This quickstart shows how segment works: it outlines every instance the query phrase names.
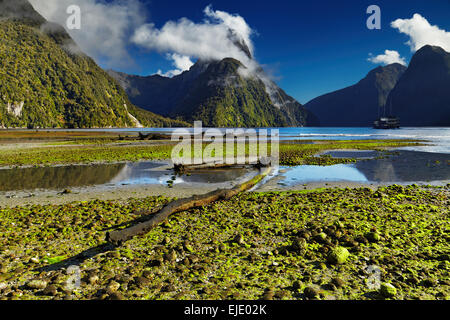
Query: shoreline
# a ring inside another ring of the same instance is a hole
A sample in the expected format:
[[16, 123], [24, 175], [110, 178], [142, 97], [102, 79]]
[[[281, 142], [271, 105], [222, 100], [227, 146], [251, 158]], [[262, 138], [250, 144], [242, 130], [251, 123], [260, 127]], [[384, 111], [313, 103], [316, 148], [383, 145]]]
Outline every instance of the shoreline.
[[[76, 188], [70, 189], [70, 193], [64, 193], [63, 190], [58, 190], [4, 191], [0, 192], [0, 208], [8, 208], [41, 205], [62, 205], [97, 200], [105, 201], [124, 202], [130, 199], [144, 199], [149, 197], [186, 198], [196, 195], [201, 195], [218, 189], [217, 185], [212, 185], [204, 184], [194, 187], [187, 185], [174, 185], [171, 189], [166, 185], [156, 185], [152, 184], [135, 186], [131, 185], [119, 186], [95, 186]], [[415, 182], [401, 183], [397, 182], [387, 183], [365, 183], [346, 181], [328, 181], [303, 183], [287, 186], [277, 185], [283, 177], [274, 177], [249, 192], [253, 193], [288, 192], [319, 191], [325, 189], [355, 189], [368, 188], [372, 190], [376, 190], [382, 187], [387, 187], [397, 185], [405, 187], [409, 186], [430, 187], [435, 187], [444, 188], [450, 186], [450, 180], [435, 181], [427, 182]], [[230, 182], [220, 184], [224, 188], [231, 188], [239, 182]]]
[[[167, 184], [162, 182], [158, 184], [123, 184], [105, 183], [96, 185], [59, 187], [52, 189], [40, 189], [0, 191], [0, 208], [28, 205], [45, 205], [49, 204], [58, 205], [95, 200], [116, 201], [120, 202], [133, 198], [144, 198], [154, 196], [185, 198], [210, 192], [220, 188], [229, 188], [238, 183], [240, 179], [219, 183], [212, 183], [202, 182], [194, 184], [185, 183], [181, 184], [174, 184], [169, 188]], [[329, 180], [302, 182], [290, 181], [282, 182], [286, 178], [283, 174], [297, 167], [293, 166], [283, 169], [266, 179], [263, 183], [251, 191], [259, 193], [314, 190], [319, 189], [347, 189], [369, 188], [375, 190], [380, 187], [395, 185], [407, 186], [411, 185], [444, 187], [450, 184], [450, 178], [432, 181], [418, 180], [413, 180], [405, 182], [395, 181], [380, 182], [374, 181], [361, 182], [363, 181]], [[149, 163], [157, 165], [153, 170], [162, 172], [167, 171], [167, 175], [174, 174], [168, 170], [172, 168], [170, 160], [139, 160], [137, 161], [107, 161], [84, 163], [47, 165], [43, 167], [57, 168], [61, 167], [82, 166], [88, 167], [98, 165], [130, 164]], [[336, 149], [323, 150], [314, 156], [319, 157], [324, 154], [335, 152], [349, 154], [356, 159], [360, 167], [368, 166], [363, 162], [377, 159], [380, 154], [380, 150]], [[415, 154], [409, 154], [403, 161], [397, 169], [400, 173], [408, 169], [407, 165], [411, 166], [411, 158], [424, 157], [423, 151]], [[370, 159], [357, 157], [360, 152], [373, 152], [374, 156]], [[35, 168], [38, 166], [23, 166], [21, 167], [0, 168], [2, 170]], [[397, 149], [389, 149], [388, 153], [395, 154]], [[70, 191], [64, 193], [65, 188]], [[317, 166], [326, 168], [330, 166]], [[421, 171], [416, 168], [416, 172]]]

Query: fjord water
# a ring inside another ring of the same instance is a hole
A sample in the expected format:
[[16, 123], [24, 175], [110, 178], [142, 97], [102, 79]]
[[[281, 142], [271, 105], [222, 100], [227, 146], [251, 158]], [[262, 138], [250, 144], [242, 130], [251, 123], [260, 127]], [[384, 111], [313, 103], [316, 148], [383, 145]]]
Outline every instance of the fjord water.
[[[299, 166], [291, 168], [284, 168], [278, 174], [284, 184], [295, 184], [313, 182], [346, 181], [365, 183], [375, 182], [384, 183], [407, 183], [445, 181], [450, 179], [450, 128], [407, 128], [395, 130], [377, 130], [369, 128], [278, 128], [280, 132], [280, 140], [331, 140], [416, 139], [429, 141], [426, 146], [401, 148], [397, 148], [399, 153], [386, 159], [374, 159], [351, 164], [338, 165], [326, 167], [316, 166]], [[137, 162], [139, 163], [67, 166], [6, 169], [0, 169], [0, 191], [28, 190], [39, 189], [57, 189], [90, 186], [156, 185], [165, 185], [168, 181], [172, 180], [173, 172], [161, 168], [164, 164], [152, 162]], [[200, 171], [190, 176], [177, 177], [173, 183], [194, 186], [202, 183], [215, 184], [219, 187], [221, 183], [230, 182], [245, 178], [250, 173], [246, 170], [238, 170]], [[376, 154], [369, 152], [355, 154], [350, 151], [329, 152], [333, 157], [373, 158]], [[169, 134], [176, 129], [99, 129], [95, 131], [111, 131], [128, 132], [132, 131], [157, 132]]]
[[[428, 152], [445, 153], [450, 153], [450, 127], [408, 127], [399, 129], [385, 130], [379, 130], [367, 127], [302, 127], [300, 128], [256, 128], [256, 130], [263, 129], [269, 130], [269, 135], [271, 129], [278, 129], [280, 133], [280, 140], [363, 140], [386, 139], [412, 139], [425, 140], [429, 141], [428, 146], [414, 147], [409, 147], [403, 150], [412, 150]], [[168, 128], [141, 128], [137, 129], [110, 129], [107, 131], [138, 132], [155, 132], [169, 134], [178, 129]], [[194, 128], [183, 129], [192, 133]], [[225, 133], [226, 129], [218, 129]], [[204, 132], [209, 128], [203, 128]], [[106, 131], [99, 128], [98, 131]]]

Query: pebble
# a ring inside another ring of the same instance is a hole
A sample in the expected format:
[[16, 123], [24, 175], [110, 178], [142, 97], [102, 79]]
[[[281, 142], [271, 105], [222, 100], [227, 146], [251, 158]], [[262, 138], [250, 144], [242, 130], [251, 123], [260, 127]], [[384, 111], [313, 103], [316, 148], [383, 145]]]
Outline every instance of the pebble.
[[90, 275], [88, 279], [89, 283], [92, 285], [96, 284], [99, 280], [99, 276], [94, 274], [95, 275]]
[[134, 277], [134, 282], [138, 287], [142, 288], [149, 285], [150, 281], [148, 278], [144, 277], [136, 277], [135, 279]]
[[176, 251], [172, 250], [170, 252], [164, 255], [164, 259], [167, 261], [171, 262], [172, 263], [176, 261], [177, 257]]
[[344, 280], [340, 279], [342, 278], [337, 277], [332, 279], [332, 283], [338, 288], [342, 288], [345, 284]]
[[47, 286], [47, 281], [43, 280], [36, 279], [31, 281], [27, 283], [28, 288], [41, 290], [46, 288]]
[[108, 298], [111, 300], [123, 300], [126, 298], [119, 292], [114, 292], [110, 294]]
[[293, 282], [293, 286], [292, 284], [294, 290], [300, 290], [302, 286], [302, 285], [301, 281], [296, 280], [296, 281]]
[[233, 240], [233, 242], [238, 244], [240, 245], [244, 244], [244, 239], [243, 235], [239, 234], [237, 234]]
[[120, 287], [120, 284], [115, 281], [111, 281], [107, 288], [107, 292], [111, 294], [112, 293], [116, 292]]
[[366, 234], [365, 237], [369, 242], [377, 242], [381, 240], [381, 237], [379, 233], [377, 232], [370, 232]]
[[384, 297], [386, 298], [390, 298], [394, 297], [397, 293], [397, 291], [395, 287], [391, 284], [387, 283], [382, 283], [380, 289], [380, 294]]
[[39, 264], [40, 262], [38, 258], [34, 257], [30, 259], [30, 263], [32, 263]]
[[319, 291], [316, 289], [310, 286], [309, 286], [305, 288], [304, 293], [305, 296], [310, 299], [314, 299], [318, 297], [319, 297]]
[[48, 285], [43, 291], [43, 294], [49, 296], [56, 296], [57, 292], [57, 290], [56, 286], [52, 285]]
[[262, 299], [265, 300], [273, 300], [273, 299], [275, 292], [274, 288], [267, 288], [264, 293]]

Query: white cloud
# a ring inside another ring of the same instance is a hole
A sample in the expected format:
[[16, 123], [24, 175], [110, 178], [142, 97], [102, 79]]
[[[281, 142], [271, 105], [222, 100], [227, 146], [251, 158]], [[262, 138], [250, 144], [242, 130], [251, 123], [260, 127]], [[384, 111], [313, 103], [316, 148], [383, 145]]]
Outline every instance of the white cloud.
[[237, 59], [249, 67], [254, 62], [246, 54], [235, 42], [245, 43], [252, 55], [253, 51], [253, 45], [251, 40], [252, 30], [241, 16], [231, 14], [221, 11], [213, 11], [209, 5], [204, 11], [205, 15], [204, 21], [200, 23], [195, 23], [186, 18], [182, 18], [177, 21], [169, 21], [163, 25], [160, 29], [156, 28], [154, 24], [146, 24], [137, 29], [132, 39], [135, 43], [148, 49], [160, 52], [169, 52], [192, 58], [199, 58], [205, 60], [221, 60], [225, 58], [230, 57]]
[[404, 58], [400, 56], [399, 52], [392, 50], [385, 50], [385, 54], [376, 55], [378, 56], [368, 58], [368, 62], [369, 61], [376, 64], [390, 65], [389, 64], [397, 63], [401, 64], [405, 66], [407, 65], [405, 60]]
[[175, 53], [173, 54], [168, 54], [167, 57], [168, 59], [173, 60], [173, 65], [174, 65], [176, 69], [167, 71], [168, 72], [164, 73], [160, 70], [158, 70], [157, 74], [167, 77], [172, 77], [180, 74], [185, 71], [189, 70], [193, 65], [194, 64], [188, 56], [183, 56]]
[[407, 43], [413, 52], [418, 50], [425, 45], [430, 45], [439, 46], [450, 53], [450, 33], [442, 29], [435, 25], [430, 24], [427, 19], [416, 13], [411, 19], [398, 19], [390, 23], [392, 27], [409, 36], [411, 38]]
[[146, 16], [143, 5], [137, 0], [114, 0], [110, 2], [95, 0], [29, 0], [35, 9], [37, 11], [49, 21], [54, 22], [66, 27], [66, 21], [69, 16], [66, 12], [69, 5], [78, 5], [81, 9], [81, 30], [66, 30], [82, 49], [81, 50], [98, 61], [106, 63], [109, 67], [130, 65], [132, 60], [127, 51], [130, 36], [137, 28], [145, 23]]

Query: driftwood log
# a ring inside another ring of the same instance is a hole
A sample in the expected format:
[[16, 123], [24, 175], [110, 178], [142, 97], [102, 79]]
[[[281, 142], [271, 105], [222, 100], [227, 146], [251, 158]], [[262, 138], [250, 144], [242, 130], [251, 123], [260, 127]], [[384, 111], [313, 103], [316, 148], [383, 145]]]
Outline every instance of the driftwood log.
[[207, 205], [216, 201], [229, 199], [240, 193], [251, 189], [261, 181], [270, 173], [271, 169], [269, 168], [264, 168], [260, 174], [250, 180], [231, 189], [221, 189], [202, 195], [193, 196], [189, 198], [181, 199], [169, 203], [147, 221], [135, 225], [125, 229], [112, 231], [107, 233], [106, 240], [111, 243], [118, 245], [136, 236], [145, 234], [155, 227], [169, 218], [172, 214]]
[[250, 167], [259, 169], [263, 168], [270, 167], [272, 163], [272, 158], [265, 158], [263, 163], [260, 158], [256, 163], [252, 164], [244, 164], [240, 165], [232, 164], [228, 164], [221, 162], [208, 162], [200, 164], [189, 164], [191, 165], [183, 164], [174, 164], [174, 170], [176, 174], [183, 174], [187, 172], [204, 169], [221, 169], [245, 167]]

